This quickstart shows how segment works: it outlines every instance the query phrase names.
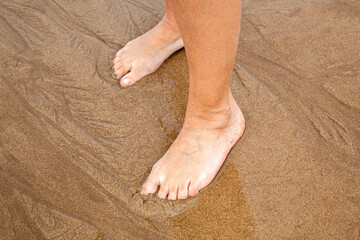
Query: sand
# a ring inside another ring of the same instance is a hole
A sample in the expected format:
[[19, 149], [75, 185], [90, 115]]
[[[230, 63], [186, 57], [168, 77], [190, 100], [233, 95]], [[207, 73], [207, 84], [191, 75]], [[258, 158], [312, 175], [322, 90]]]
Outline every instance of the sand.
[[188, 85], [188, 68], [184, 50], [180, 50], [172, 56], [154, 73], [127, 89], [121, 89], [111, 75], [109, 67], [116, 51], [132, 39], [152, 28], [162, 18], [165, 8], [163, 1], [130, 0], [126, 1], [0, 1], [0, 239], [360, 239], [360, 1], [353, 0], [294, 1], [290, 0], [244, 1], [239, 48], [232, 78], [233, 93], [247, 120], [247, 127], [244, 135], [232, 150], [215, 181], [197, 197], [174, 202], [139, 195], [138, 189], [146, 178], [152, 166], [166, 151], [181, 128], [186, 106]]

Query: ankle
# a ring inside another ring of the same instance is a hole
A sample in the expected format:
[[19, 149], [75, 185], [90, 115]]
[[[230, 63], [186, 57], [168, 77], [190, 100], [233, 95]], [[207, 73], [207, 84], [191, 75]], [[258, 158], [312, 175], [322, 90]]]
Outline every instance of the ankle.
[[162, 24], [166, 25], [166, 28], [170, 31], [172, 31], [170, 32], [178, 37], [180, 37], [180, 32], [176, 22], [175, 19], [169, 18], [165, 13], [165, 15], [162, 20], [161, 19]]
[[230, 104], [218, 106], [208, 107], [210, 106], [192, 106], [188, 104], [187, 110], [185, 118], [184, 125], [195, 127], [199, 127], [199, 126], [211, 129], [223, 129], [228, 126], [232, 116], [232, 112]]
[[166, 13], [165, 14], [163, 18], [163, 22], [164, 21], [170, 25], [177, 28], [177, 24], [174, 16], [170, 14]]

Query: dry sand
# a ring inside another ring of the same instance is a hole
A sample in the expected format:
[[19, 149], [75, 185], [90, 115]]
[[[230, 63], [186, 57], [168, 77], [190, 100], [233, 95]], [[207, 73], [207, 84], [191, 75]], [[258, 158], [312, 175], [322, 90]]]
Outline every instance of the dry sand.
[[137, 190], [146, 177], [152, 166], [165, 152], [180, 130], [185, 110], [188, 85], [188, 69], [184, 50], [177, 52], [165, 62], [159, 70], [128, 89], [121, 89], [113, 79], [108, 68], [115, 53], [130, 40], [144, 33], [155, 25], [163, 15], [165, 8], [163, 1], [61, 1], [0, 1], [0, 239], [312, 239], [360, 239], [360, 217], [360, 2], [356, 0], [297, 1], [293, 0], [244, 1], [239, 49], [232, 80], [234, 96], [244, 112], [247, 122], [245, 134], [233, 149], [216, 180], [197, 197], [173, 202], [151, 197], [141, 197]]

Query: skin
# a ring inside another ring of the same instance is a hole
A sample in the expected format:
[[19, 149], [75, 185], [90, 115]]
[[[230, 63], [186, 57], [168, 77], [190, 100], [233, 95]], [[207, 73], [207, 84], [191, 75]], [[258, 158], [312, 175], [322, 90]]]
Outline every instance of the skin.
[[114, 72], [119, 80], [122, 87], [127, 87], [133, 84], [145, 76], [156, 71], [167, 58], [176, 51], [184, 47], [182, 39], [174, 16], [173, 3], [167, 0], [167, 10], [165, 15], [161, 21], [152, 29], [143, 35], [127, 43], [126, 46], [118, 51], [114, 60]]
[[188, 104], [183, 127], [176, 139], [162, 158], [155, 163], [150, 174], [140, 190], [144, 194], [155, 193], [159, 185], [158, 197], [172, 200], [185, 199], [190, 196], [196, 196], [200, 190], [209, 185], [221, 167], [232, 147], [242, 135], [245, 128], [245, 121], [242, 113], [231, 94], [230, 81], [238, 44], [240, 27], [241, 7], [241, 0], [210, 0], [206, 1], [188, 0], [168, 0], [166, 15], [155, 28], [142, 36], [132, 41], [119, 51], [114, 61], [115, 73], [120, 79], [121, 86], [128, 86], [134, 83], [142, 77], [156, 70], [165, 59], [184, 44], [189, 66], [190, 79]]

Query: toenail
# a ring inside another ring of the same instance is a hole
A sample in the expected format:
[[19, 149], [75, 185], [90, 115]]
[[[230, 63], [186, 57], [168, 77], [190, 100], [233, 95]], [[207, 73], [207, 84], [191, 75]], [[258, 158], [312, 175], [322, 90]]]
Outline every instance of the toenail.
[[115, 79], [119, 79], [118, 78], [116, 74], [117, 73], [112, 73], [112, 77]]
[[123, 84], [128, 85], [131, 83], [128, 79], [123, 79], [122, 82]]

